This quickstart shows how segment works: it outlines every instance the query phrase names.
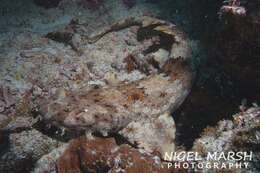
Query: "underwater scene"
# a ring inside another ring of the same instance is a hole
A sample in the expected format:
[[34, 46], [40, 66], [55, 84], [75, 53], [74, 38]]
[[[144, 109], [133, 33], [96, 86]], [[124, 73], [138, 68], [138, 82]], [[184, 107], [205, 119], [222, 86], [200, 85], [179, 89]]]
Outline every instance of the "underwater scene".
[[254, 0], [0, 0], [0, 173], [260, 173], [260, 72], [260, 0]]

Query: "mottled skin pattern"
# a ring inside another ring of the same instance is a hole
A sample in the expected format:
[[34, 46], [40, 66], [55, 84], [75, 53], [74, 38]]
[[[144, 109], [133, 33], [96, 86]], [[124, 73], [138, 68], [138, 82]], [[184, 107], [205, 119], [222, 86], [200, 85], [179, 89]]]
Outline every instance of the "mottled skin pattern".
[[[43, 117], [53, 123], [57, 123], [70, 129], [82, 130], [86, 130], [88, 134], [95, 132], [101, 132], [105, 137], [109, 133], [118, 132], [127, 138], [131, 143], [135, 144], [149, 152], [158, 151], [162, 154], [166, 151], [174, 151], [175, 125], [171, 113], [182, 103], [189, 92], [191, 87], [193, 74], [190, 68], [191, 51], [186, 38], [175, 26], [164, 21], [147, 17], [141, 18], [129, 18], [119, 22], [109, 27], [93, 37], [85, 38], [87, 42], [93, 44], [111, 32], [119, 31], [128, 27], [137, 26], [141, 28], [149, 28], [149, 33], [151, 31], [160, 37], [167, 37], [168, 40], [172, 40], [169, 50], [170, 54], [164, 62], [147, 63], [148, 68], [154, 68], [156, 63], [157, 73], [147, 73], [145, 78], [133, 82], [125, 81], [117, 81], [116, 76], [113, 80], [114, 85], [108, 84], [102, 87], [98, 86], [73, 92], [63, 91], [49, 99], [39, 103]], [[117, 73], [126, 73], [130, 71], [126, 63], [126, 67]], [[147, 60], [145, 55], [143, 61]], [[135, 71], [141, 69], [131, 69]]]

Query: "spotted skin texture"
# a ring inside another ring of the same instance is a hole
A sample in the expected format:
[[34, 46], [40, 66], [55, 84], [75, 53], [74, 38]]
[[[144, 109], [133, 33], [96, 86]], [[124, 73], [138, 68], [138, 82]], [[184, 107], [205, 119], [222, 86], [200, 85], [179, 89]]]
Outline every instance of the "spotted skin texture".
[[[130, 143], [134, 144], [148, 152], [157, 151], [162, 154], [167, 151], [169, 152], [174, 151], [175, 125], [171, 113], [179, 107], [189, 93], [192, 83], [193, 73], [190, 67], [191, 57], [191, 50], [189, 46], [189, 41], [182, 32], [177, 29], [175, 25], [156, 19], [148, 17], [144, 17], [138, 19], [132, 18], [121, 21], [108, 27], [95, 36], [86, 41], [85, 51], [90, 51], [92, 65], [88, 72], [90, 77], [94, 74], [99, 75], [99, 80], [94, 81], [90, 80], [88, 86], [72, 91], [63, 89], [53, 96], [39, 101], [40, 111], [45, 120], [65, 127], [69, 129], [84, 130], [90, 135], [94, 132], [98, 132], [105, 136], [111, 133], [119, 133], [129, 140]], [[118, 39], [118, 44], [123, 36], [124, 40], [125, 33], [135, 29], [137, 32], [131, 32], [133, 45], [127, 46], [129, 53], [133, 48], [136, 48], [124, 57], [118, 55], [112, 48], [116, 49], [113, 40]], [[170, 52], [166, 54], [153, 55], [153, 53], [161, 49]], [[110, 68], [113, 64], [117, 68]], [[102, 49], [105, 45], [107, 49]], [[107, 64], [112, 64], [109, 68]]]

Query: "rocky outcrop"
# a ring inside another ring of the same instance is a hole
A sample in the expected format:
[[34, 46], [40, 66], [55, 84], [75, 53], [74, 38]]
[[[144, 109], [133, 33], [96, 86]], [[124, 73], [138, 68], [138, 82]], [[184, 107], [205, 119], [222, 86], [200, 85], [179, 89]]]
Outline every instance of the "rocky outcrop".
[[[253, 157], [250, 162], [250, 166], [246, 169], [232, 170], [235, 172], [256, 172], [259, 168], [259, 148], [260, 140], [259, 136], [260, 116], [260, 111], [259, 107], [253, 107], [234, 115], [234, 120], [226, 120], [220, 121], [216, 127], [209, 127], [205, 129], [200, 138], [196, 139], [195, 144], [194, 142], [193, 150], [196, 151], [205, 159], [203, 156], [206, 156], [208, 152], [219, 152], [217, 153], [223, 152], [227, 153], [231, 151], [244, 151], [253, 152]], [[217, 172], [220, 170], [204, 170], [204, 172]], [[227, 163], [230, 160], [223, 161]]]
[[65, 143], [67, 144], [62, 144], [62, 145], [54, 149], [49, 153], [43, 156], [35, 163], [31, 172], [32, 173], [56, 173], [58, 171], [57, 168], [57, 162], [58, 160], [68, 148], [69, 146], [69, 144]]
[[166, 173], [176, 173], [174, 172], [183, 173], [188, 171], [180, 169], [172, 169], [167, 167], [167, 163], [160, 159], [159, 153], [148, 154], [141, 150], [136, 149], [126, 144], [118, 145], [114, 138], [98, 138], [88, 139], [83, 137], [76, 139], [70, 141], [69, 145], [65, 145], [58, 148], [52, 151], [51, 153], [44, 156], [37, 162], [35, 168], [32, 173], [59, 172], [60, 173], [76, 173], [89, 172], [93, 173], [106, 172], [121, 172], [134, 173], [138, 172], [147, 173], [157, 173], [161, 172]]
[[163, 163], [158, 155], [148, 155], [137, 150], [127, 145], [122, 145], [118, 146], [115, 141], [115, 140], [111, 138], [103, 139], [98, 138], [90, 140], [83, 138], [75, 140], [71, 142], [69, 147], [59, 159], [57, 164], [57, 168], [59, 173], [72, 173], [89, 172], [93, 173], [104, 172], [121, 172], [134, 173], [138, 172], [147, 173], [155, 173], [160, 172], [164, 173], [183, 172], [180, 170], [172, 170], [167, 168], [166, 164]]
[[20, 133], [16, 133], [10, 134], [9, 139], [4, 138], [9, 142], [8, 148], [7, 146], [6, 146], [4, 151], [1, 151], [0, 162], [0, 172], [13, 173], [17, 173], [26, 172], [30, 171], [34, 163], [40, 158], [44, 155], [48, 153], [52, 150], [60, 145], [61, 143], [42, 134], [38, 131], [34, 130], [29, 130], [31, 131], [24, 131]]
[[[10, 91], [10, 88], [6, 87], [2, 85], [0, 85], [0, 113], [5, 114], [9, 114], [13, 112], [14, 106], [14, 105], [17, 101], [17, 99], [15, 99], [14, 95], [15, 94]], [[4, 115], [2, 115], [1, 117], [2, 119]], [[0, 121], [3, 122], [5, 121]], [[1, 128], [1, 124], [0, 126]]]
[[[151, 154], [148, 153], [141, 149], [134, 148], [134, 147], [127, 144], [123, 144], [119, 145], [120, 141], [116, 140], [113, 138], [99, 138], [95, 137], [91, 139], [84, 137], [77, 138], [70, 141], [69, 145], [66, 144], [52, 151], [51, 153], [44, 156], [36, 163], [33, 173], [56, 172], [62, 173], [87, 172], [124, 172], [131, 173], [140, 172], [147, 173], [163, 172], [167, 173], [196, 171], [199, 172], [223, 172], [230, 171], [239, 173], [242, 172], [256, 172], [258, 168], [259, 154], [258, 150], [259, 142], [259, 118], [260, 112], [259, 107], [253, 107], [234, 115], [234, 120], [224, 120], [219, 122], [217, 126], [206, 128], [202, 134], [195, 142], [191, 151], [196, 151], [201, 159], [198, 163], [208, 163], [206, 157], [208, 152], [222, 152], [226, 153], [230, 151], [253, 151], [253, 158], [248, 169], [231, 169], [227, 170], [223, 169], [207, 169], [199, 170], [198, 168], [194, 169], [184, 169], [184, 170], [171, 167], [167, 168], [167, 163], [161, 159], [160, 153], [155, 151]], [[230, 163], [227, 159], [226, 161], [218, 161], [218, 163]]]

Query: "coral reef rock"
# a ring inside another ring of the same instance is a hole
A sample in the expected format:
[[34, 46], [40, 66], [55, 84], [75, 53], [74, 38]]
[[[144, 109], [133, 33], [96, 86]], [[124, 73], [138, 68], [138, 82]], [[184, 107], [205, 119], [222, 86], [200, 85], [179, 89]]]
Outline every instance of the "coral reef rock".
[[54, 149], [49, 153], [43, 156], [36, 162], [32, 171], [30, 172], [33, 173], [44, 173], [48, 172], [55, 173], [57, 172], [57, 166], [56, 168], [57, 162], [57, 161], [68, 148], [69, 145], [66, 143], [64, 144], [63, 144], [59, 147]]
[[42, 134], [38, 131], [33, 129], [33, 130], [28, 131], [24, 131], [20, 133], [13, 133], [9, 135], [9, 145], [7, 149], [2, 154], [0, 158], [0, 172], [12, 173], [21, 172], [28, 172], [31, 168], [35, 161], [36, 162], [43, 155], [48, 153], [52, 150], [60, 145], [61, 143]]
[[[248, 169], [233, 170], [233, 172], [257, 172], [257, 168], [259, 167], [259, 159], [260, 155], [259, 150], [260, 139], [259, 137], [260, 115], [260, 111], [259, 107], [253, 107], [234, 115], [233, 121], [227, 120], [220, 121], [216, 127], [209, 127], [204, 130], [201, 137], [197, 139], [194, 143], [193, 150], [200, 153], [201, 157], [206, 156], [208, 152], [217, 152], [222, 153], [220, 152], [239, 151], [253, 151], [253, 157], [251, 162], [250, 160], [250, 165]], [[220, 170], [206, 170], [204, 172], [217, 172]], [[224, 161], [225, 162], [229, 162], [228, 160]]]

